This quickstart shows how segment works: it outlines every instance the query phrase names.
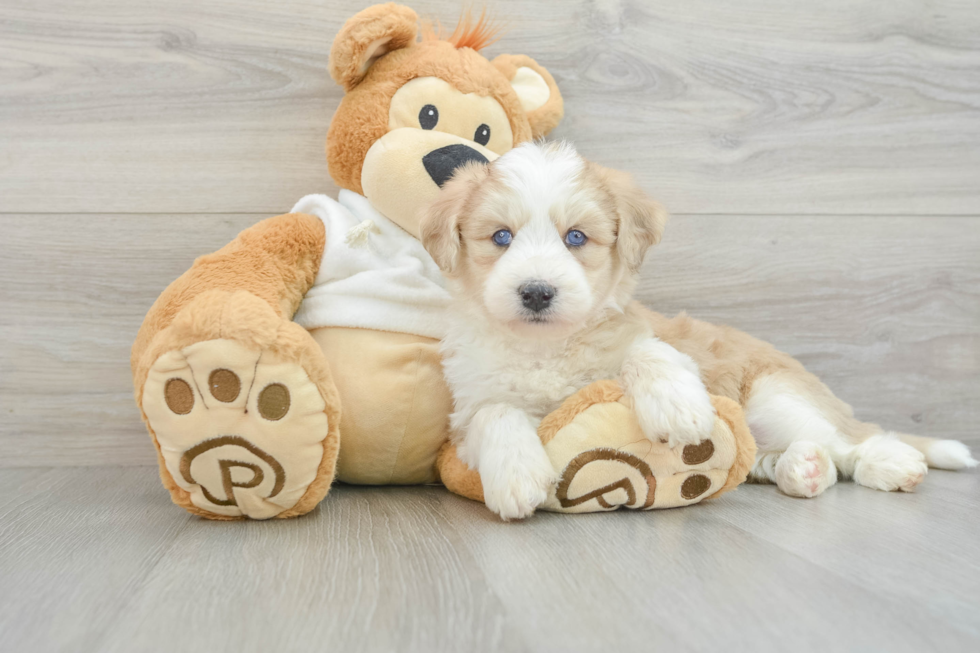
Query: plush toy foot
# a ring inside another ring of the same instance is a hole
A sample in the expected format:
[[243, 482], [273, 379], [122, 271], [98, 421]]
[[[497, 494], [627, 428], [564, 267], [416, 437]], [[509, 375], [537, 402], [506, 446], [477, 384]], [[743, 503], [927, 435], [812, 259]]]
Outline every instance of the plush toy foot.
[[[542, 421], [538, 432], [546, 451], [560, 479], [556, 489], [538, 509], [557, 512], [589, 512], [614, 510], [620, 507], [643, 510], [685, 506], [718, 496], [742, 483], [746, 478], [754, 460], [756, 448], [739, 405], [727, 398], [712, 396], [712, 402], [718, 414], [710, 438], [696, 445], [669, 447], [667, 443], [654, 443], [645, 437], [619, 386], [614, 381], [601, 381], [586, 387], [571, 397], [557, 410]], [[440, 455], [439, 468], [442, 481], [451, 491], [475, 500], [484, 500], [479, 475], [456, 458], [454, 448], [448, 445]]]
[[160, 453], [161, 475], [177, 503], [202, 516], [218, 519], [287, 517], [308, 512], [325, 496], [333, 477], [339, 442], [336, 393], [317, 345], [305, 330], [280, 316], [265, 302], [245, 291], [233, 293], [210, 292], [194, 300], [177, 315], [172, 324], [157, 335], [148, 353], [155, 355], [142, 389], [141, 406]]

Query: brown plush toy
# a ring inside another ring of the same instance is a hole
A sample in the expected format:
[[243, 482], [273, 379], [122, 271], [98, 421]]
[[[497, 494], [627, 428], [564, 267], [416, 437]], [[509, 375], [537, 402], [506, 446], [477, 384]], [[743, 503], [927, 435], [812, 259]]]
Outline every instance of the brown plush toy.
[[[419, 213], [458, 166], [474, 160], [489, 162], [521, 142], [547, 134], [563, 117], [562, 99], [551, 75], [526, 55], [502, 55], [490, 62], [477, 52], [494, 37], [486, 22], [465, 20], [446, 38], [427, 28], [419, 39], [416, 14], [404, 6], [389, 4], [370, 7], [350, 19], [332, 44], [330, 73], [346, 92], [327, 134], [329, 172], [342, 189], [336, 201], [319, 194], [303, 198], [290, 213], [260, 222], [214, 254], [204, 256], [165, 290], [147, 314], [132, 351], [135, 396], [158, 453], [161, 478], [178, 506], [211, 519], [290, 517], [308, 512], [325, 496], [334, 479], [358, 484], [418, 484], [442, 481], [455, 492], [480, 500], [479, 477], [457, 460], [447, 442], [451, 397], [443, 380], [438, 348], [449, 298], [438, 269], [417, 239]], [[670, 507], [716, 495], [744, 481], [755, 450], [737, 404], [717, 399], [719, 418], [711, 441], [676, 452], [642, 439], [615, 383], [603, 382], [582, 390], [541, 424], [541, 435], [563, 480], [544, 509], [571, 511]]]

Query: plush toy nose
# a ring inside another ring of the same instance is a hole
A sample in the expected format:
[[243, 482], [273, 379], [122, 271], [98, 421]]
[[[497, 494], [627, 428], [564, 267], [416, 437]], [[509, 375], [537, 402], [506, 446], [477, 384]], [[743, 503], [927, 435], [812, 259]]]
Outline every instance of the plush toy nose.
[[424, 156], [422, 160], [424, 166], [429, 175], [440, 188], [452, 177], [456, 169], [472, 161], [477, 161], [485, 164], [489, 163], [488, 159], [476, 150], [464, 144], [452, 144], [432, 151]]
[[541, 282], [531, 282], [521, 286], [518, 290], [522, 300], [523, 306], [534, 312], [540, 312], [549, 306], [556, 293], [556, 289], [552, 286]]

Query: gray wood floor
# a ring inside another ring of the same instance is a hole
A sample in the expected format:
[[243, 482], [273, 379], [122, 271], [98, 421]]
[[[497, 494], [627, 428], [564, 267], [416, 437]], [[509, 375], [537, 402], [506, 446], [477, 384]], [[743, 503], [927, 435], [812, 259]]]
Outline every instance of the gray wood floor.
[[829, 651], [976, 651], [980, 645], [979, 475], [934, 471], [916, 494], [883, 494], [845, 482], [816, 500], [791, 499], [770, 486], [745, 486], [715, 502], [680, 510], [576, 516], [541, 514], [524, 523], [502, 524], [481, 505], [461, 499], [438, 487], [398, 488], [336, 487], [316, 511], [300, 519], [267, 523], [213, 523], [190, 516], [171, 506], [151, 467], [0, 469], [0, 651], [171, 651], [215, 653], [241, 651]]
[[[337, 191], [328, 178], [322, 142], [340, 94], [325, 72], [330, 43], [342, 23], [369, 0], [4, 0], [0, 5], [0, 651], [219, 651], [910, 650], [980, 650], [980, 474], [933, 472], [915, 495], [886, 495], [843, 483], [813, 502], [789, 499], [771, 487], [751, 486], [698, 508], [643, 515], [538, 516], [524, 524], [500, 524], [481, 507], [434, 488], [336, 488], [315, 513], [293, 522], [214, 524], [191, 517], [171, 505], [155, 474], [153, 452], [132, 400], [127, 351], [152, 300], [196, 258], [262, 218], [285, 211], [304, 193]], [[598, 162], [632, 171], [676, 216], [645, 268], [638, 295], [649, 306], [742, 327], [798, 357], [868, 420], [924, 435], [961, 438], [980, 449], [980, 5], [976, 0], [676, 1], [604, 0], [490, 0], [509, 30], [488, 53], [529, 53], [552, 72], [566, 97], [567, 118], [556, 132]], [[460, 11], [459, 0], [416, 0], [413, 8], [451, 25]]]

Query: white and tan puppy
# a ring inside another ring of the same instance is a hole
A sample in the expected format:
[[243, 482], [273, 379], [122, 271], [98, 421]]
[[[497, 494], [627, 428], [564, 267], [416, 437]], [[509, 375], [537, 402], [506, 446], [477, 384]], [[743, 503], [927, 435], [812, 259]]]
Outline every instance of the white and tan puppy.
[[963, 443], [883, 433], [879, 427], [854, 420], [851, 410], [794, 359], [741, 332], [696, 321], [683, 314], [670, 320], [630, 302], [638, 271], [648, 249], [659, 241], [667, 219], [664, 211], [637, 188], [628, 176], [585, 161], [567, 144], [528, 143], [510, 151], [489, 165], [472, 164], [456, 173], [422, 220], [421, 240], [445, 274], [454, 300], [449, 335], [443, 340], [444, 370], [456, 403], [450, 423], [460, 458], [481, 475], [487, 507], [506, 519], [527, 517], [545, 499], [557, 478], [537, 435], [538, 422], [578, 389], [598, 379], [619, 379], [646, 437], [676, 445], [699, 443], [709, 435], [715, 417], [707, 391], [740, 401], [760, 451], [752, 477], [774, 482], [788, 495], [812, 497], [836, 482], [839, 470], [865, 486], [883, 490], [912, 490], [931, 466], [955, 469], [978, 464]]

